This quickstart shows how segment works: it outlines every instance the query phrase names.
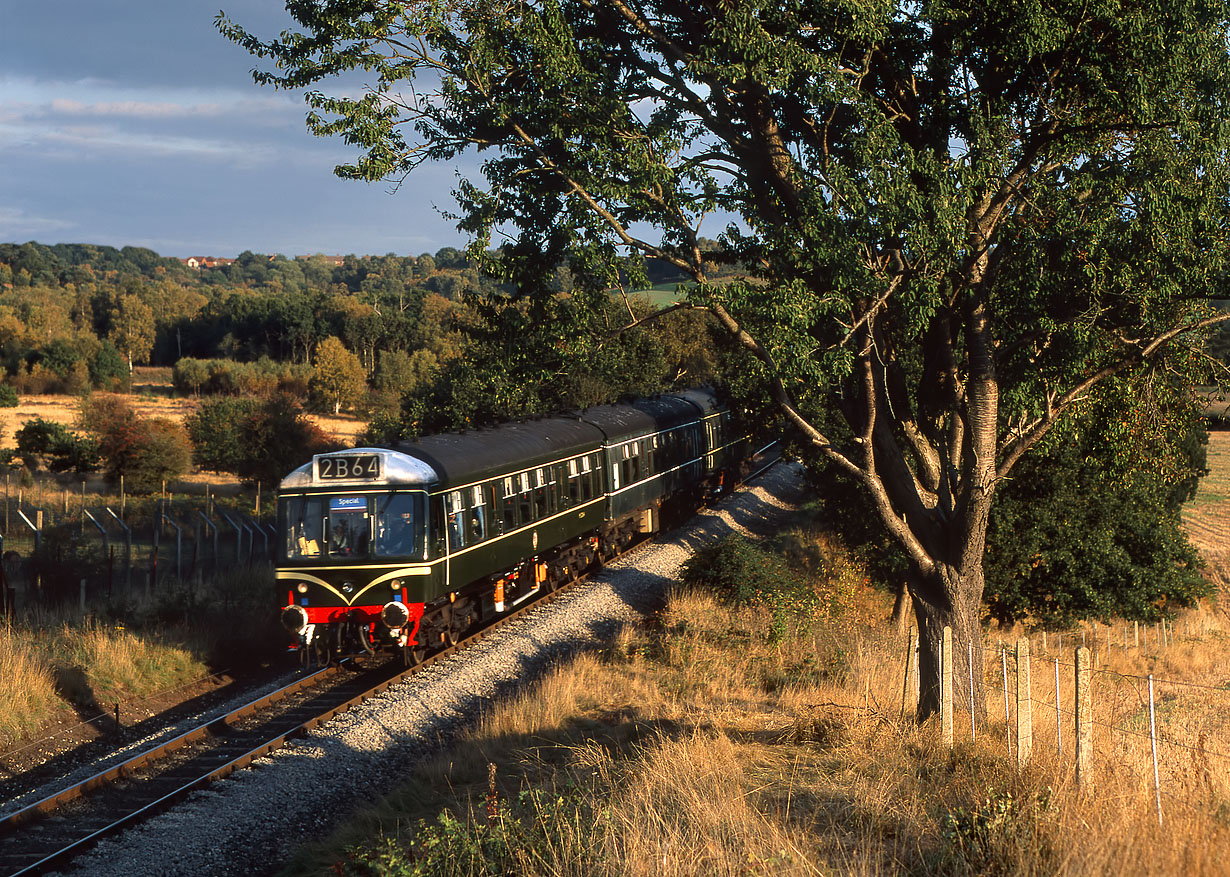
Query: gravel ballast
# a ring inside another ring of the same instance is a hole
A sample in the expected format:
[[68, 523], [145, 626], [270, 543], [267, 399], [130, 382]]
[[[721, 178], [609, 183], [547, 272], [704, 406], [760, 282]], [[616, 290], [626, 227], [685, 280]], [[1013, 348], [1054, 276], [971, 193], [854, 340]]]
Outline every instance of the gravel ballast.
[[125, 877], [178, 874], [245, 875], [274, 873], [303, 843], [321, 837], [356, 808], [393, 789], [414, 760], [433, 750], [501, 699], [520, 690], [563, 657], [607, 642], [623, 624], [635, 623], [661, 604], [663, 590], [695, 548], [735, 531], [756, 538], [775, 533], [802, 496], [802, 472], [796, 465], [780, 464], [673, 533], [614, 562], [587, 583], [298, 740], [132, 830], [102, 843], [60, 873]]

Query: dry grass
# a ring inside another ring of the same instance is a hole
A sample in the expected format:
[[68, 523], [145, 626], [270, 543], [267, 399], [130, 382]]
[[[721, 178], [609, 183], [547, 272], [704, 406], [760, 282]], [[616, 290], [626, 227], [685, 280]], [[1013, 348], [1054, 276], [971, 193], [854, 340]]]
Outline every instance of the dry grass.
[[56, 695], [54, 674], [32, 651], [29, 636], [14, 629], [10, 623], [0, 624], [0, 747], [22, 738], [51, 721], [55, 716], [60, 702]]
[[208, 669], [190, 649], [155, 637], [92, 621], [73, 624], [55, 620], [17, 626], [7, 623], [0, 627], [0, 752], [54, 721], [76, 713], [88, 719], [102, 710], [100, 705], [121, 702], [180, 685], [205, 675]]
[[1207, 466], [1211, 472], [1201, 480], [1195, 499], [1184, 509], [1183, 520], [1192, 543], [1209, 557], [1224, 565], [1230, 563], [1230, 431], [1216, 431], [1210, 433], [1207, 455]]
[[[1102, 646], [1094, 685], [1097, 767], [1091, 792], [1078, 792], [1072, 767], [1071, 668], [1060, 667], [1064, 754], [1055, 755], [1052, 656], [1037, 654], [1033, 666], [1035, 749], [1029, 769], [1018, 772], [1007, 752], [999, 656], [992, 643], [987, 662], [989, 724], [971, 741], [967, 714], [959, 715], [957, 748], [950, 754], [937, 745], [938, 729], [900, 721], [904, 643], [866, 616], [886, 616], [887, 600], [867, 591], [836, 620], [796, 627], [782, 642], [769, 643], [760, 613], [729, 611], [700, 593], [675, 593], [655, 625], [626, 631], [602, 654], [582, 655], [550, 674], [522, 698], [498, 707], [458, 745], [417, 768], [408, 787], [330, 841], [305, 853], [289, 873], [330, 873], [348, 845], [382, 834], [407, 847], [466, 835], [475, 846], [513, 821], [521, 828], [507, 867], [519, 874], [703, 875], [722, 874], [1219, 874], [1230, 854], [1230, 749], [1221, 716], [1230, 714], [1230, 693], [1159, 686], [1165, 827], [1156, 826], [1147, 720], [1139, 681], [1111, 674], [1185, 679], [1216, 687], [1226, 684], [1230, 645], [1216, 616], [1192, 616], [1191, 637], [1153, 654]], [[487, 769], [496, 763], [498, 796], [507, 806], [487, 828]], [[441, 874], [486, 874], [478, 859], [453, 856]], [[441, 811], [455, 813], [459, 821], [440, 823]], [[1060, 660], [1071, 664], [1070, 634]]]

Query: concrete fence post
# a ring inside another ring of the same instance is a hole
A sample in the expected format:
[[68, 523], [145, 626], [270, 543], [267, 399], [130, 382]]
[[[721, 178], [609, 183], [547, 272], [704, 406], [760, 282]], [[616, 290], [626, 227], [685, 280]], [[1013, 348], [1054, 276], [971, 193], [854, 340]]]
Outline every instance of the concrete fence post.
[[1163, 825], [1160, 790], [1160, 781], [1158, 760], [1156, 722], [1155, 717], [1154, 679], [1151, 673], [1148, 677], [1148, 694], [1151, 750], [1155, 792], [1156, 813], [1159, 827]]
[[906, 705], [908, 701], [908, 695], [912, 687], [913, 677], [915, 668], [914, 657], [917, 646], [918, 633], [916, 628], [912, 627], [909, 632], [905, 663], [901, 710], [901, 719], [904, 721]]
[[1017, 762], [1019, 767], [1023, 767], [1031, 757], [1032, 749], [1032, 723], [1030, 667], [1030, 646], [1027, 638], [1019, 638], [1016, 647], [1016, 687], [1017, 709]]
[[945, 626], [943, 630], [941, 653], [941, 730], [942, 744], [952, 750], [954, 743], [953, 718], [953, 661], [952, 632], [950, 627]]
[[1005, 720], [1006, 747], [1008, 756], [1011, 757], [1012, 753], [1010, 702], [1008, 690], [1008, 682], [1007, 659], [1006, 646], [1001, 645], [1001, 656], [1003, 687], [1003, 693]]
[[1054, 660], [1054, 695], [1056, 726], [1056, 752], [1057, 756], [1062, 756], [1062, 728], [1060, 704], [1060, 671], [1059, 667], [1060, 661], [1057, 656]]
[[1091, 689], [1091, 658], [1088, 649], [1082, 648], [1075, 651], [1075, 705], [1076, 727], [1076, 762], [1077, 786], [1083, 790], [1090, 789], [1092, 782], [1092, 712]]

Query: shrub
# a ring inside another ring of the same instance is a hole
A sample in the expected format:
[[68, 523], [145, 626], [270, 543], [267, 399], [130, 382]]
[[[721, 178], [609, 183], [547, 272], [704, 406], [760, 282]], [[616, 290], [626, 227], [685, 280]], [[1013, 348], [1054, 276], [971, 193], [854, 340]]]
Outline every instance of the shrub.
[[241, 437], [242, 423], [260, 407], [255, 399], [240, 397], [219, 397], [204, 401], [195, 413], [186, 418], [185, 425], [193, 445], [193, 459], [199, 468], [211, 471], [235, 473], [241, 468], [244, 454]]
[[767, 608], [774, 614], [770, 638], [776, 640], [783, 637], [788, 617], [811, 617], [821, 609], [821, 601], [808, 579], [789, 565], [780, 555], [733, 533], [718, 542], [702, 547], [683, 565], [681, 578], [684, 583], [713, 592], [725, 603], [733, 608], [754, 607]]
[[19, 396], [15, 388], [9, 384], [0, 384], [0, 407], [5, 408], [12, 408], [19, 406]]
[[43, 467], [56, 472], [73, 471], [82, 472], [95, 471], [99, 464], [99, 444], [89, 437], [77, 435], [61, 424], [35, 417], [15, 433], [17, 452], [28, 469], [35, 470]]
[[176, 479], [190, 470], [192, 462], [192, 445], [185, 429], [179, 422], [164, 418], [152, 418], [138, 421], [145, 430], [144, 439], [140, 442], [128, 472], [124, 473], [133, 493], [152, 492], [161, 488], [162, 482]]
[[96, 388], [114, 392], [127, 392], [131, 386], [131, 374], [127, 362], [110, 340], [104, 340], [98, 352], [89, 362], [89, 376], [92, 383]]
[[340, 444], [308, 419], [301, 405], [295, 398], [282, 394], [276, 394], [264, 402], [242, 422], [239, 433], [241, 455], [235, 471], [246, 482], [274, 485], [291, 470], [309, 461], [313, 455], [339, 448]]
[[185, 428], [177, 422], [161, 418], [140, 418], [122, 397], [104, 394], [99, 394], [83, 401], [80, 416], [83, 427], [98, 436], [98, 447], [108, 479], [115, 482], [124, 476], [126, 489], [134, 493], [147, 493], [160, 489], [162, 481], [176, 479], [190, 469], [192, 457], [192, 446]]
[[175, 363], [172, 372], [172, 381], [175, 388], [180, 394], [198, 396], [210, 379], [209, 367], [205, 361], [189, 357], [183, 357]]

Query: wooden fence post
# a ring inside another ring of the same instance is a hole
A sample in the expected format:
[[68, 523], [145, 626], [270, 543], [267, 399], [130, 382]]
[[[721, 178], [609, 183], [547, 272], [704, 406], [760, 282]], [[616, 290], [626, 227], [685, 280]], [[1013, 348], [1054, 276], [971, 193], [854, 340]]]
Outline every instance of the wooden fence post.
[[1031, 757], [1032, 749], [1032, 726], [1030, 656], [1029, 642], [1027, 638], [1019, 638], [1016, 647], [1016, 686], [1017, 708], [1017, 762], [1019, 767], [1023, 767]]
[[951, 750], [954, 744], [953, 719], [953, 661], [952, 632], [950, 627], [944, 626], [943, 633], [941, 655], [941, 728], [942, 744]]
[[1092, 715], [1090, 683], [1091, 679], [1091, 659], [1088, 649], [1082, 648], [1075, 651], [1075, 705], [1076, 727], [1076, 767], [1078, 787], [1083, 790], [1091, 787], [1092, 749]]

